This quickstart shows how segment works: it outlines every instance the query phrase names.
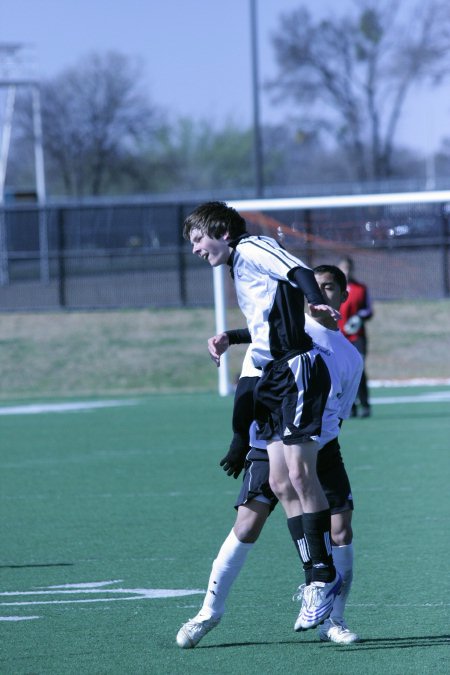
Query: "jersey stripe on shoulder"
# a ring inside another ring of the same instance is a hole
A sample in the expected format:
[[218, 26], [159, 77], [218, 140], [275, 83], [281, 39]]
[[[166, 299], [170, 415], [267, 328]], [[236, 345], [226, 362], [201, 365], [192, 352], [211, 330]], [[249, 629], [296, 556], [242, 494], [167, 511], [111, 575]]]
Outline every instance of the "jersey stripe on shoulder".
[[241, 245], [250, 244], [267, 252], [275, 257], [289, 269], [290, 269], [294, 266], [308, 267], [303, 262], [296, 257], [292, 255], [285, 249], [281, 247], [274, 246], [271, 239], [258, 236], [241, 241]]

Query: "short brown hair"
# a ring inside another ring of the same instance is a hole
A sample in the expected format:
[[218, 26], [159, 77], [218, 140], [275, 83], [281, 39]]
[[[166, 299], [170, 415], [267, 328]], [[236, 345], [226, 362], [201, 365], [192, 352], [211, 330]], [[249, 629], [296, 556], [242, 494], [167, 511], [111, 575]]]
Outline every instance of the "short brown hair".
[[234, 208], [229, 206], [225, 202], [215, 201], [203, 203], [199, 206], [185, 219], [183, 227], [183, 237], [188, 240], [190, 239], [190, 234], [193, 229], [198, 229], [205, 234], [212, 238], [218, 239], [228, 233], [231, 239], [235, 239], [246, 232], [246, 222]]

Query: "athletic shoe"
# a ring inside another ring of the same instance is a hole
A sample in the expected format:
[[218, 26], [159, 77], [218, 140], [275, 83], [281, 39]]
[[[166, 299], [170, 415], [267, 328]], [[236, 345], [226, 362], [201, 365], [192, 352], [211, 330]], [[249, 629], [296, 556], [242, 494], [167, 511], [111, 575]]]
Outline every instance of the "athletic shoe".
[[348, 644], [358, 642], [360, 638], [357, 634], [350, 631], [348, 627], [343, 619], [336, 619], [328, 618], [319, 628], [319, 636], [321, 641], [330, 641], [339, 644]]
[[335, 597], [339, 594], [342, 582], [341, 576], [336, 572], [335, 579], [331, 583], [319, 582], [313, 582], [304, 589], [302, 606], [294, 627], [295, 632], [314, 628], [325, 621], [331, 613]]
[[362, 418], [366, 418], [371, 416], [371, 410], [370, 406], [363, 406], [361, 412], [360, 417]]
[[179, 647], [185, 649], [194, 648], [207, 633], [220, 623], [220, 617], [216, 618], [207, 618], [203, 620], [198, 614], [197, 616], [185, 623], [180, 629], [177, 635], [176, 640]]

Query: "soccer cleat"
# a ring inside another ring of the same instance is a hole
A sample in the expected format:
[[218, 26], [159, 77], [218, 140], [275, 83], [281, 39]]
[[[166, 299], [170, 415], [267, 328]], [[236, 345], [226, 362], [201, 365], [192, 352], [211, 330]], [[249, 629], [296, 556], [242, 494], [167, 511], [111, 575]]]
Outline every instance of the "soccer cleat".
[[350, 644], [359, 641], [359, 636], [351, 631], [349, 629], [343, 619], [336, 619], [328, 618], [319, 628], [319, 634], [320, 640], [333, 642], [339, 644]]
[[221, 617], [213, 618], [207, 618], [203, 620], [201, 616], [197, 614], [197, 616], [185, 623], [180, 629], [177, 635], [176, 641], [179, 647], [185, 649], [194, 648], [206, 634], [219, 624]]
[[304, 589], [302, 605], [301, 609], [294, 626], [295, 631], [299, 631], [311, 629], [324, 622], [329, 616], [332, 610], [335, 597], [339, 594], [342, 582], [341, 576], [336, 572], [335, 578], [331, 583], [319, 582], [313, 582]]

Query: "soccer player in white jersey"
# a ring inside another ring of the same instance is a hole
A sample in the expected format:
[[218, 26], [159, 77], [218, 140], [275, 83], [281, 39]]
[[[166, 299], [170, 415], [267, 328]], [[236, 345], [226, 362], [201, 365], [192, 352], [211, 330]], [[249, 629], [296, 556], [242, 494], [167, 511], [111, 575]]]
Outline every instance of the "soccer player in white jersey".
[[[244, 480], [235, 506], [237, 514], [235, 523], [214, 561], [203, 605], [198, 614], [183, 625], [177, 636], [177, 642], [181, 648], [193, 648], [213, 628], [218, 624], [225, 611], [225, 604], [232, 585], [244, 564], [248, 553], [258, 538], [267, 518], [278, 501], [269, 487], [268, 459], [264, 442], [255, 440], [253, 431], [248, 435], [253, 413], [253, 390], [261, 373], [251, 364], [251, 346], [247, 351], [235, 396], [233, 416], [233, 440], [229, 451], [220, 463], [228, 474], [237, 478], [245, 464]], [[344, 611], [351, 585], [353, 573], [352, 515], [353, 503], [349, 481], [342, 459], [337, 439], [333, 439], [318, 452], [318, 476], [331, 508], [331, 531], [335, 564], [343, 580], [341, 592], [335, 599], [331, 616], [319, 628], [320, 639], [347, 645], [358, 640], [358, 635], [349, 630], [344, 619]], [[362, 367], [362, 358], [341, 333], [332, 319], [313, 320], [306, 316], [306, 329], [317, 346], [330, 358], [334, 355], [339, 362], [339, 383], [334, 383], [334, 395], [340, 398], [340, 419], [348, 419], [355, 398]], [[338, 309], [347, 296], [345, 275], [335, 266], [323, 265], [313, 269], [320, 289], [330, 305]], [[244, 331], [228, 331], [210, 339], [208, 344], [212, 359], [219, 365], [221, 356], [230, 344], [248, 341]], [[311, 566], [303, 540], [302, 518], [300, 514], [288, 519], [288, 527], [307, 576]]]
[[[195, 209], [184, 222], [183, 236], [191, 242], [193, 252], [214, 267], [228, 263], [234, 278], [238, 302], [244, 314], [251, 337], [253, 365], [263, 370], [255, 392], [255, 416], [260, 440], [266, 440], [270, 469], [270, 482], [275, 495], [282, 488], [284, 501], [298, 499], [301, 510], [305, 544], [312, 563], [310, 581], [304, 591], [300, 613], [295, 625], [297, 631], [316, 627], [331, 615], [334, 598], [339, 593], [342, 581], [333, 564], [330, 530], [331, 516], [329, 505], [317, 476], [317, 455], [320, 448], [339, 434], [339, 401], [330, 397], [331, 376], [323, 357], [305, 330], [304, 306], [305, 296], [313, 316], [329, 316], [338, 320], [340, 313], [325, 303], [312, 271], [300, 260], [289, 253], [273, 238], [247, 235], [245, 221], [236, 210], [221, 202], [208, 202]], [[330, 403], [324, 416], [327, 399]]]

